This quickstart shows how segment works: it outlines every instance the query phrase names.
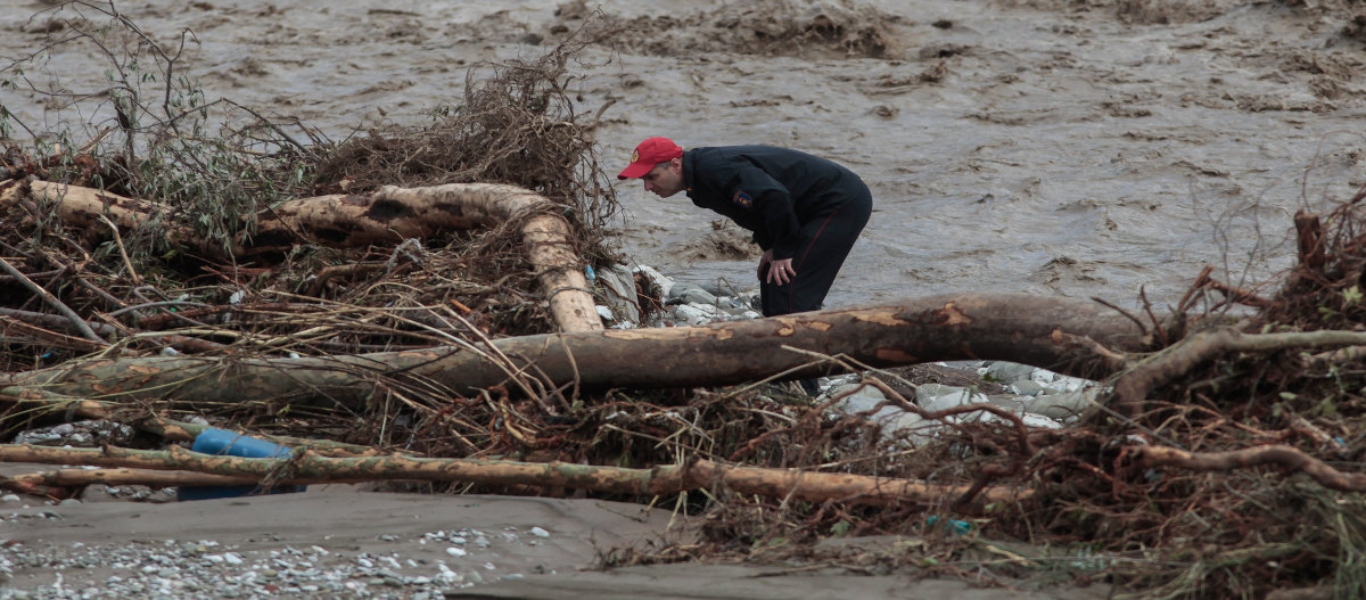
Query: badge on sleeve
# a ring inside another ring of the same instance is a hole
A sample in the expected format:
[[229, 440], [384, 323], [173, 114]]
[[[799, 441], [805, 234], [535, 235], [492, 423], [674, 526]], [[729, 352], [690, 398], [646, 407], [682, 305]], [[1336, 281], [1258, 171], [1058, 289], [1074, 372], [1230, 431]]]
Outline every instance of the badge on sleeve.
[[737, 190], [732, 197], [732, 201], [736, 204], [747, 209], [752, 208], [753, 200], [751, 196], [741, 190]]

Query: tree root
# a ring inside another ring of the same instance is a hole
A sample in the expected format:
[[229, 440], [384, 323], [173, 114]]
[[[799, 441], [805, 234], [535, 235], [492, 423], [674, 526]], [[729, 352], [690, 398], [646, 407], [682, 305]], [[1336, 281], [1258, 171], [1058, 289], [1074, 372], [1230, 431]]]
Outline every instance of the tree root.
[[1322, 485], [1334, 490], [1359, 492], [1366, 491], [1366, 474], [1341, 472], [1331, 466], [1292, 447], [1281, 445], [1271, 445], [1226, 452], [1204, 453], [1194, 453], [1167, 447], [1141, 446], [1132, 447], [1131, 452], [1143, 467], [1172, 466], [1200, 472], [1233, 470], [1268, 465], [1278, 465], [1292, 471], [1303, 472]]
[[1235, 330], [1228, 328], [1194, 334], [1123, 375], [1113, 387], [1119, 407], [1128, 410], [1131, 416], [1138, 413], [1150, 390], [1165, 384], [1220, 355], [1237, 352], [1268, 352], [1293, 348], [1330, 348], [1366, 345], [1366, 333], [1330, 330], [1307, 332], [1268, 334], [1243, 334]]

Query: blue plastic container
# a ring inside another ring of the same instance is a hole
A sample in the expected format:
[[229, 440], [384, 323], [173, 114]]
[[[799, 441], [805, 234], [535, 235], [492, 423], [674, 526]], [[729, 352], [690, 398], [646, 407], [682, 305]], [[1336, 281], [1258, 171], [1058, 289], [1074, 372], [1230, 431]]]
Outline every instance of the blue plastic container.
[[[214, 455], [226, 455], [250, 458], [286, 458], [292, 455], [291, 448], [231, 431], [213, 428], [205, 430], [196, 437], [191, 449], [195, 452]], [[240, 486], [181, 486], [178, 491], [178, 499], [182, 501], [224, 498], [263, 494], [261, 487], [254, 485]], [[270, 490], [270, 494], [300, 492], [305, 490], [307, 486], [276, 486]]]

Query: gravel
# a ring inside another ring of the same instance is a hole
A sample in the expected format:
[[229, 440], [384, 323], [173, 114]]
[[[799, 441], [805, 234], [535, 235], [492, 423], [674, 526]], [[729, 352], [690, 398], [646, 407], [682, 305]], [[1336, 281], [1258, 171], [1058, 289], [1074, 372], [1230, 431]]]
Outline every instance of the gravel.
[[[401, 552], [346, 552], [314, 545], [307, 547], [286, 546], [278, 550], [246, 550], [212, 540], [143, 540], [112, 544], [77, 542], [62, 546], [8, 541], [0, 544], [0, 600], [49, 599], [144, 598], [152, 599], [251, 598], [276, 595], [309, 598], [431, 599], [444, 597], [445, 592], [493, 581], [520, 579], [525, 574], [500, 572], [498, 565], [503, 552], [516, 552], [524, 534], [534, 540], [552, 536], [540, 526], [521, 530], [510, 527], [498, 532], [464, 529], [430, 531], [415, 537], [383, 533], [376, 538], [383, 542], [446, 546], [443, 559], [408, 556]], [[34, 519], [61, 520], [51, 509], [10, 514], [0, 519], [6, 525]], [[51, 583], [23, 588], [16, 580], [23, 573], [52, 572]], [[533, 568], [535, 574], [554, 574], [553, 569]]]

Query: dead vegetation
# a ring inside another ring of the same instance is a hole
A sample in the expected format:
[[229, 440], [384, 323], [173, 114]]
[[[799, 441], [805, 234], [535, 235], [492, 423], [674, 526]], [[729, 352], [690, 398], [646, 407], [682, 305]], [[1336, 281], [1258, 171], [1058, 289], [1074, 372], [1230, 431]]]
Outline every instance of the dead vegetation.
[[[800, 560], [864, 573], [969, 576], [981, 584], [1110, 582], [1132, 596], [1157, 598], [1262, 597], [1271, 590], [1332, 587], [1344, 598], [1366, 594], [1361, 462], [1366, 448], [1363, 322], [1364, 192], [1327, 214], [1298, 217], [1299, 264], [1269, 298], [1201, 275], [1172, 315], [1131, 315], [1149, 336], [1151, 354], [1124, 352], [1112, 402], [1062, 430], [1035, 430], [1011, 421], [957, 422], [947, 413], [919, 413], [950, 425], [928, 443], [882, 430], [864, 416], [830, 412], [834, 399], [809, 400], [789, 384], [764, 382], [728, 387], [590, 392], [551, 382], [510, 362], [507, 383], [464, 393], [403, 371], [375, 374], [365, 403], [354, 406], [301, 406], [267, 396], [188, 411], [164, 401], [109, 402], [107, 392], [77, 398], [0, 382], [3, 437], [69, 420], [115, 421], [140, 431], [101, 457], [188, 441], [206, 422], [338, 456], [384, 455], [403, 460], [477, 459], [641, 470], [723, 464], [952, 485], [956, 493], [882, 504], [856, 496], [811, 500], [717, 483], [663, 490], [602, 486], [593, 495], [675, 508], [701, 522], [696, 542], [606, 556], [607, 566], [683, 560]], [[317, 357], [457, 345], [488, 349], [490, 340], [546, 331], [553, 327], [508, 228], [451, 232], [440, 239], [354, 249], [307, 246], [253, 262], [217, 262], [164, 246], [147, 233], [170, 222], [201, 227], [226, 243], [252, 233], [252, 217], [288, 196], [458, 182], [499, 182], [531, 188], [556, 202], [576, 227], [578, 250], [590, 263], [613, 258], [600, 240], [614, 201], [593, 153], [593, 119], [574, 114], [566, 101], [576, 43], [570, 40], [538, 61], [499, 66], [487, 80], [469, 80], [463, 103], [443, 110], [425, 127], [373, 131], [335, 144], [253, 116], [212, 134], [203, 118], [149, 100], [194, 93], [168, 84], [164, 94], [141, 93], [139, 77], [124, 77], [106, 97], [111, 129], [32, 148], [9, 140], [3, 165], [11, 176], [100, 186], [168, 207], [147, 230], [67, 231], [43, 205], [7, 205], [0, 242], [0, 334], [6, 374], [122, 357], [164, 354], [230, 365], [258, 358]], [[543, 481], [466, 476], [403, 484], [409, 491], [565, 495], [580, 487], [571, 476]], [[919, 383], [962, 377], [930, 367], [882, 371], [851, 364], [896, 405], [917, 413], [910, 391]], [[6, 482], [13, 489], [59, 498], [79, 491], [81, 480], [44, 476]], [[288, 463], [216, 475], [288, 483]], [[230, 188], [182, 185], [189, 181], [223, 182], [224, 165], [239, 165], [249, 175]], [[842, 545], [840, 541], [883, 534], [906, 536], [896, 546]], [[749, 42], [756, 51], [811, 38], [811, 31]], [[55, 31], [89, 43], [91, 35], [75, 21]], [[1252, 317], [1220, 317], [1232, 304], [1255, 309]], [[172, 54], [154, 53], [165, 70], [176, 64]], [[136, 35], [127, 52], [151, 51]], [[219, 193], [238, 194], [232, 202], [214, 205]]]

